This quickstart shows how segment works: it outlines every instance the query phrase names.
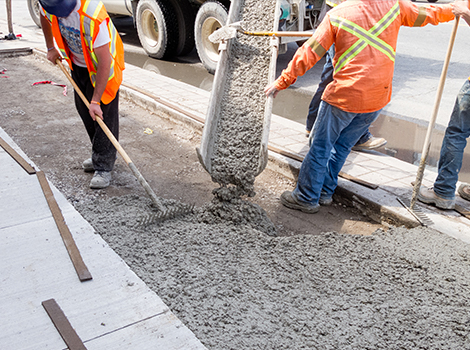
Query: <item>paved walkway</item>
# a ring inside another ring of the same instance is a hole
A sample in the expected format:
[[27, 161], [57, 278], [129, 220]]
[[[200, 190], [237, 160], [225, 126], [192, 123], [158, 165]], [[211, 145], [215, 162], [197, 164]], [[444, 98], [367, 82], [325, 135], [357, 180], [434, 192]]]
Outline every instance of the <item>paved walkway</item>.
[[[28, 175], [0, 149], [0, 254], [4, 263], [1, 269], [0, 306], [2, 310], [0, 344], [1, 349], [24, 349], [28, 348], [61, 349], [66, 347], [41, 306], [42, 301], [52, 298], [56, 300], [88, 349], [112, 348], [117, 349], [199, 349], [203, 347], [190, 331], [176, 319], [155, 293], [151, 292], [93, 230], [55, 188], [54, 194], [93, 278], [93, 281], [80, 282], [75, 274], [34, 176]], [[345, 174], [379, 186], [373, 189], [342, 178], [337, 191], [341, 198], [365, 212], [374, 219], [399, 225], [415, 226], [420, 224], [398, 201], [398, 197], [409, 200], [412, 192], [411, 182], [416, 178], [417, 167], [394, 158], [375, 152], [352, 152], [342, 170]], [[123, 95], [149, 108], [165, 109], [175, 118], [197, 128], [202, 128], [210, 96], [208, 92], [128, 64], [124, 74]], [[308, 148], [303, 125], [273, 115], [270, 130], [270, 160], [268, 167], [294, 179]], [[434, 229], [470, 244], [470, 220], [453, 211], [443, 211], [417, 203], [416, 208], [422, 211], [431, 221]], [[30, 42], [26, 40], [0, 41], [0, 52], [27, 47], [40, 48], [35, 54], [44, 55], [44, 46], [35, 39]], [[434, 173], [426, 171], [422, 184], [431, 185], [435, 177]], [[457, 202], [468, 210], [470, 203], [459, 198]], [[1, 129], [0, 136], [16, 147]]]

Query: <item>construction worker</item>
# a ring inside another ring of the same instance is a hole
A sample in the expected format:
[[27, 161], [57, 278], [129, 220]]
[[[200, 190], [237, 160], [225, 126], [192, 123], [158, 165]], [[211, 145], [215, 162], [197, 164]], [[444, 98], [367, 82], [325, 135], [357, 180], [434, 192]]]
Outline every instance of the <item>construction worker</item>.
[[[470, 84], [469, 78], [465, 82], [458, 94], [450, 120], [446, 130], [440, 153], [440, 157], [438, 167], [438, 175], [432, 188], [421, 187], [417, 197], [421, 202], [432, 204], [441, 209], [453, 209], [455, 205], [455, 195], [459, 172], [462, 166], [463, 154], [467, 143], [466, 139], [470, 136]], [[459, 1], [454, 3], [453, 7], [453, 11], [456, 16], [461, 16], [470, 26], [470, 12], [467, 1]], [[457, 191], [462, 198], [470, 201], [470, 185], [466, 184], [462, 184]]]
[[92, 144], [92, 157], [83, 162], [83, 169], [87, 172], [95, 172], [89, 186], [93, 189], [100, 189], [109, 186], [111, 179], [111, 174], [116, 158], [116, 149], [103, 131], [96, 122], [96, 118], [101, 118], [117, 139], [119, 131], [119, 88], [122, 81], [122, 71], [124, 67], [124, 53], [122, 41], [111, 20], [102, 2], [93, 0], [39, 0], [42, 7], [41, 12], [41, 24], [47, 47], [47, 59], [55, 64], [57, 59], [65, 59], [70, 66], [73, 79], [90, 103], [89, 108], [84, 104], [76, 90], [74, 95], [76, 108], [84, 124]]
[[[309, 136], [313, 127], [315, 121], [317, 117], [322, 95], [327, 85], [333, 81], [333, 75], [334, 69], [332, 60], [335, 55], [334, 45], [333, 44], [325, 54], [325, 63], [322, 71], [319, 85], [310, 103], [306, 123], [306, 130], [307, 136]], [[370, 150], [382, 147], [387, 143], [386, 139], [379, 137], [374, 137], [370, 132], [368, 128], [365, 133], [361, 137], [353, 148], [353, 150], [359, 151], [366, 150]], [[347, 0], [327, 0], [324, 5], [326, 9], [322, 12], [323, 16], [327, 13], [326, 12]]]
[[311, 38], [303, 46], [299, 48], [288, 66], [277, 80], [265, 88], [266, 95], [276, 95], [279, 91], [287, 88], [309, 69], [313, 67], [334, 43], [336, 51], [334, 58], [334, 80], [327, 86], [323, 95], [317, 120], [314, 126], [311, 146], [302, 163], [296, 188], [292, 191], [285, 191], [281, 196], [281, 203], [287, 207], [309, 213], [316, 213], [321, 205], [330, 205], [338, 180], [338, 175], [352, 148], [377, 117], [382, 108], [389, 102], [391, 98], [396, 45], [400, 26], [416, 27], [450, 21], [454, 18], [451, 5], [434, 6], [418, 6], [409, 1], [393, 0], [348, 0], [329, 11]]

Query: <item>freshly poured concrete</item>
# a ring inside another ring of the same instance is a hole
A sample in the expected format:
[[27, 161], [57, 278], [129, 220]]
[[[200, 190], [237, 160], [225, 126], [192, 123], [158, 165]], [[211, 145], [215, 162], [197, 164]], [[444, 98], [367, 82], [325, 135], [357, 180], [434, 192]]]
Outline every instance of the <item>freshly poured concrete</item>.
[[150, 201], [132, 195], [107, 201], [79, 204], [78, 209], [125, 261], [169, 306], [209, 349], [417, 349], [468, 349], [470, 345], [470, 245], [428, 228], [379, 230], [370, 236], [339, 234], [335, 232], [287, 237], [273, 237], [257, 230], [255, 225], [233, 223], [230, 218], [210, 224], [200, 221], [198, 214], [145, 227], [136, 226], [136, 218], [149, 209]]

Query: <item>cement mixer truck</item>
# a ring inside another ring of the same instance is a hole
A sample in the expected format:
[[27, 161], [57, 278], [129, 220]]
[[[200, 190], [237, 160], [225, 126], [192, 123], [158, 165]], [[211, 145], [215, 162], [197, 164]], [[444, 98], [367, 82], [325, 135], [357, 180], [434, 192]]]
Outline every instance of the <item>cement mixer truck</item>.
[[[198, 55], [205, 68], [213, 74], [216, 68], [219, 54], [218, 45], [211, 42], [208, 36], [226, 23], [230, 0], [110, 0], [102, 0], [109, 14], [120, 16], [132, 16], [142, 47], [149, 56], [158, 59], [164, 59], [188, 54], [196, 47]], [[318, 26], [320, 14], [324, 6], [324, 0], [277, 0], [277, 5], [281, 7], [280, 30], [289, 31], [303, 31], [312, 30]], [[36, 24], [40, 27], [39, 6], [38, 0], [27, 0], [30, 14]], [[286, 47], [287, 41], [297, 40], [290, 38], [282, 38], [280, 49], [281, 54]], [[263, 1], [275, 1], [273, 0], [259, 0]]]

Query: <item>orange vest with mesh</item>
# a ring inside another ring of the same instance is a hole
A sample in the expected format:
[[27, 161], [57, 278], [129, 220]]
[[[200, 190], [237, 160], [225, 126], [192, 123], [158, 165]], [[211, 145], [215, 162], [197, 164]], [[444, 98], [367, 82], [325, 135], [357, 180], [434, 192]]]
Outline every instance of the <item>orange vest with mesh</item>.
[[[102, 96], [101, 100], [104, 104], [108, 104], [114, 99], [119, 88], [122, 82], [122, 72], [124, 69], [124, 54], [123, 43], [106, 10], [103, 3], [99, 1], [81, 0], [81, 6], [78, 12], [80, 16], [80, 32], [82, 48], [91, 82], [95, 86], [98, 63], [98, 60], [93, 49], [94, 42], [99, 31], [100, 25], [103, 21], [107, 21], [107, 26], [110, 37], [109, 47], [111, 58], [112, 56], [110, 71], [106, 88]], [[72, 69], [70, 52], [61, 35], [57, 17], [44, 11], [48, 20], [50, 21], [52, 28], [52, 32], [61, 53]]]

